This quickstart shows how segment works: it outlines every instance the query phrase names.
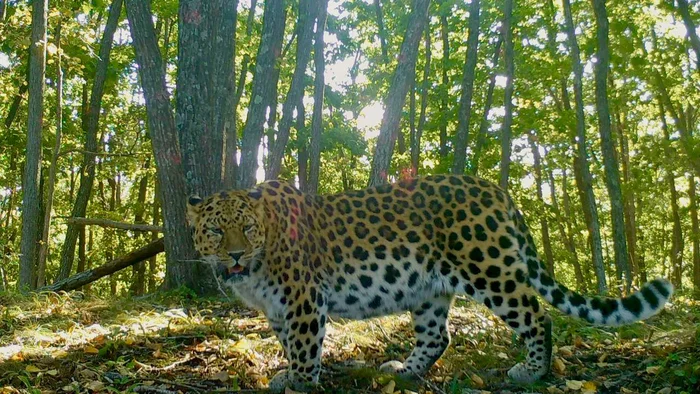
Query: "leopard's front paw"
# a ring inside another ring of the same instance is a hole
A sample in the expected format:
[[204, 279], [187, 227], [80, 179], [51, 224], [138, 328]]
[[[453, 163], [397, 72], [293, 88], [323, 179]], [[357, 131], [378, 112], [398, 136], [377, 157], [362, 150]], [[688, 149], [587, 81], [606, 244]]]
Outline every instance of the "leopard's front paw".
[[381, 372], [394, 374], [397, 375], [410, 375], [410, 373], [402, 362], [396, 360], [392, 360], [384, 363], [379, 368]]
[[314, 383], [302, 380], [295, 376], [296, 375], [291, 373], [286, 369], [278, 372], [275, 375], [269, 382], [269, 389], [271, 392], [278, 393], [284, 392], [286, 387], [288, 387], [296, 391], [306, 392], [312, 390], [314, 386]]

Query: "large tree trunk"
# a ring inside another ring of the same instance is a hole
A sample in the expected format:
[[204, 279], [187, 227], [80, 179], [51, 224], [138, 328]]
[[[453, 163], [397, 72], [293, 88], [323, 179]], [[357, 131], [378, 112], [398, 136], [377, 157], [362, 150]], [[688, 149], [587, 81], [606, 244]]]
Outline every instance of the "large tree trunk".
[[479, 129], [476, 138], [476, 142], [471, 162], [471, 172], [474, 176], [478, 176], [479, 167], [481, 156], [486, 139], [486, 135], [490, 123], [488, 118], [493, 101], [498, 62], [500, 56], [503, 39], [502, 34], [499, 34], [495, 47], [492, 59], [492, 71], [490, 74], [488, 87], [485, 100], [484, 109], [480, 123]]
[[152, 256], [154, 256], [164, 250], [164, 239], [160, 238], [126, 255], [110, 261], [102, 266], [79, 273], [69, 278], [57, 282], [52, 285], [37, 289], [41, 292], [49, 291], [53, 292], [66, 291], [70, 291], [81, 287], [91, 283], [101, 278], [112, 274], [120, 270], [145, 260]]
[[33, 287], [35, 275], [34, 271], [38, 252], [40, 231], [39, 227], [41, 211], [40, 206], [39, 171], [41, 163], [41, 150], [43, 119], [43, 95], [45, 79], [45, 70], [48, 0], [34, 0], [32, 4], [31, 54], [30, 59], [27, 145], [23, 178], [22, 229], [20, 267], [18, 286], [20, 290], [25, 291]]
[[472, 98], [474, 89], [475, 69], [478, 56], [479, 22], [480, 5], [479, 0], [471, 0], [469, 11], [469, 17], [467, 47], [467, 53], [463, 72], [462, 87], [458, 116], [458, 121], [456, 133], [454, 157], [452, 173], [457, 174], [464, 174], [466, 162], [466, 152], [469, 141], [469, 131], [472, 108]]
[[43, 287], [46, 283], [46, 261], [50, 242], [49, 235], [53, 197], [55, 189], [57, 167], [57, 163], [61, 145], [63, 92], [63, 77], [61, 61], [61, 20], [59, 20], [55, 38], [57, 51], [56, 52], [56, 66], [57, 70], [56, 83], [56, 128], [54, 148], [51, 159], [49, 170], [49, 176], [46, 195], [46, 199], [42, 233], [37, 266], [37, 287]]
[[676, 0], [678, 4], [678, 10], [681, 15], [684, 22], [690, 43], [696, 55], [696, 63], [697, 61], [696, 71], [700, 70], [700, 39], [697, 34], [696, 26], [693, 20], [690, 15], [689, 10], [689, 5], [687, 0]]
[[514, 59], [512, 17], [513, 19], [513, 6], [514, 0], [505, 0], [504, 7], [503, 32], [505, 45], [504, 61], [507, 80], [504, 95], [504, 118], [501, 135], [501, 156], [499, 184], [504, 190], [508, 190], [508, 185], [511, 145], [511, 128], [513, 117], [513, 108], [512, 97], [514, 89]]
[[145, 101], [148, 120], [148, 126], [153, 146], [163, 212], [165, 234], [166, 268], [166, 287], [173, 288], [183, 285], [191, 286], [195, 291], [202, 292], [209, 289], [206, 283], [202, 284], [200, 278], [208, 278], [209, 270], [202, 272], [204, 267], [189, 262], [195, 257], [193, 244], [186, 218], [186, 194], [185, 177], [181, 162], [180, 148], [163, 71], [160, 53], [148, 3], [138, 0], [126, 0], [128, 18]]
[[274, 72], [276, 58], [281, 52], [282, 36], [278, 31], [284, 29], [286, 13], [284, 1], [266, 1], [264, 6], [263, 25], [262, 35], [257, 56], [250, 103], [242, 139], [241, 154], [237, 183], [237, 188], [247, 188], [253, 186], [256, 182], [256, 174], [258, 167], [258, 152], [264, 129], [265, 112], [274, 88], [273, 84], [276, 85], [276, 79], [270, 77]]
[[694, 176], [690, 175], [688, 178], [689, 188], [688, 192], [690, 201], [690, 211], [692, 227], [692, 235], [691, 233], [693, 256], [693, 275], [694, 299], [700, 299], [700, 226], [698, 218], [698, 213], [696, 185], [696, 181]]
[[[547, 220], [546, 214], [544, 211], [540, 213], [540, 221], [542, 238], [542, 242], [545, 254], [545, 258], [547, 263], [547, 270], [550, 276], [555, 278], [554, 261], [549, 231], [549, 224]], [[545, 208], [546, 204], [544, 200], [542, 188], [543, 181], [542, 177], [541, 158], [538, 147], [532, 135], [527, 135], [534, 159], [535, 179], [537, 196], [543, 208]]]
[[420, 149], [422, 136], [425, 129], [426, 121], [426, 114], [428, 102], [428, 94], [430, 87], [431, 48], [430, 24], [427, 24], [425, 31], [425, 60], [420, 95], [420, 110], [418, 124], [415, 135], [411, 141], [411, 165], [412, 175], [417, 175], [420, 165]]
[[314, 62], [315, 68], [314, 91], [314, 103], [312, 117], [310, 142], [308, 183], [307, 192], [314, 194], [318, 193], [320, 169], [320, 161], [321, 141], [323, 130], [323, 112], [325, 81], [324, 75], [325, 69], [324, 46], [324, 37], [327, 15], [328, 0], [319, 0], [319, 12], [316, 19], [316, 29], [314, 37]]
[[317, 6], [313, 0], [300, 0], [299, 5], [297, 29], [296, 63], [287, 97], [283, 105], [282, 116], [277, 134], [271, 150], [269, 161], [269, 167], [266, 175], [266, 179], [278, 179], [281, 170], [282, 161], [289, 138], [289, 134], [294, 117], [293, 112], [299, 101], [303, 98], [305, 86], [306, 72], [311, 52], [315, 15]]
[[[603, 259], [600, 232], [600, 226], [595, 199], [592, 187], [592, 178], [588, 164], [588, 155], [586, 145], [584, 104], [583, 99], [583, 86], [582, 82], [583, 68], [581, 64], [579, 49], [574, 27], [569, 0], [562, 0], [566, 23], [566, 28], [574, 75], [574, 87], [576, 122], [576, 132], [572, 138], [576, 145], [576, 153], [574, 165], [576, 182], [581, 196], [582, 205], [589, 234], [589, 242], [592, 254], [592, 261], [595, 268], [598, 294], [603, 295], [607, 293], [605, 266]], [[566, 92], [566, 86], [562, 86], [563, 91]], [[563, 102], [568, 106], [568, 99]]]
[[609, 61], [610, 57], [608, 43], [608, 21], [605, 0], [593, 0], [597, 29], [597, 46], [595, 70], [596, 102], [596, 107], [598, 118], [598, 126], [601, 139], [601, 149], [602, 149], [606, 183], [611, 204], [612, 227], [613, 233], [615, 263], [617, 268], [618, 282], [623, 278], [619, 277], [624, 273], [625, 288], [628, 293], [631, 287], [631, 272], [628, 261], [627, 243], [625, 234], [624, 211], [619, 172], [612, 135], [607, 87]]
[[[86, 137], [85, 147], [80, 184], [72, 212], [72, 217], [85, 217], [86, 212], [94, 181], [95, 173], [95, 154], [98, 148], [97, 134], [102, 101], [114, 34], [117, 28], [122, 6], [122, 0], [113, 0], [103, 35], [101, 40], [99, 56], [87, 114], [83, 127]], [[67, 278], [71, 274], [75, 252], [75, 247], [79, 229], [74, 226], [68, 225], [61, 253], [61, 262], [57, 281]]]
[[394, 148], [402, 115], [402, 111], [411, 80], [415, 73], [415, 67], [418, 51], [418, 47], [423, 30], [426, 24], [430, 0], [414, 0], [412, 10], [401, 47], [398, 62], [385, 104], [385, 109], [372, 162], [369, 185], [374, 186], [386, 183]]

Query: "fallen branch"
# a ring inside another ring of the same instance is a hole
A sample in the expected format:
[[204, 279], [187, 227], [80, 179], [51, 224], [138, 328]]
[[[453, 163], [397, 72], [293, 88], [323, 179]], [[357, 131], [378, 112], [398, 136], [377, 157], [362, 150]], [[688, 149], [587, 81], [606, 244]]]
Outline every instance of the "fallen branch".
[[124, 256], [118, 258], [96, 268], [82, 272], [53, 284], [37, 289], [38, 292], [49, 291], [55, 292], [62, 291], [70, 291], [78, 288], [123, 269], [154, 256], [164, 251], [164, 241], [162, 237]]
[[77, 217], [58, 217], [66, 220], [67, 223], [74, 224], [81, 226], [90, 225], [95, 225], [103, 227], [115, 228], [119, 229], [135, 231], [154, 232], [163, 232], [163, 227], [144, 224], [136, 224], [121, 222], [105, 219], [96, 219]]

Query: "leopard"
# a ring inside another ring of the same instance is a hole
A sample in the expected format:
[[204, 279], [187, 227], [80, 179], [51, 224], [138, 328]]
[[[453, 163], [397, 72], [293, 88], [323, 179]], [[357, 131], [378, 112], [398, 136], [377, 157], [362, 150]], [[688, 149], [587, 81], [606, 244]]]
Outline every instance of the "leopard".
[[625, 297], [587, 296], [576, 292], [554, 280], [539, 256], [532, 236], [519, 209], [504, 189], [484, 179], [466, 175], [436, 175], [412, 177], [364, 189], [325, 195], [304, 193], [291, 182], [273, 179], [246, 189], [224, 190], [203, 198], [192, 194], [187, 201], [187, 215], [197, 253], [215, 270], [218, 279], [234, 292], [248, 306], [263, 312], [289, 363], [269, 381], [270, 390], [277, 393], [286, 387], [305, 392], [319, 385], [323, 343], [330, 318], [365, 319], [410, 311], [416, 344], [404, 361], [391, 360], [378, 367], [383, 372], [412, 377], [424, 375], [446, 350], [451, 341], [448, 316], [456, 296], [467, 296], [485, 305], [521, 338], [526, 350], [525, 359], [508, 370], [507, 375], [513, 382], [532, 383], [550, 372], [552, 363], [552, 322], [539, 298], [565, 314], [579, 318], [593, 325], [617, 326], [647, 319], [662, 310], [674, 291], [672, 284], [664, 278], [653, 279]]

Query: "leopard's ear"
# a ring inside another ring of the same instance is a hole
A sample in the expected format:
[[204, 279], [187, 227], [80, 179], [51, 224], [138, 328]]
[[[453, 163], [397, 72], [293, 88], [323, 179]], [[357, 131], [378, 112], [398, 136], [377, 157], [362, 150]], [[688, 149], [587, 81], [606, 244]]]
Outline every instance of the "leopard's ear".
[[248, 197], [252, 200], [256, 201], [261, 199], [263, 195], [262, 196], [262, 192], [259, 188], [255, 187], [253, 188], [248, 190]]
[[192, 195], [188, 198], [187, 207], [187, 217], [189, 225], [191, 226], [195, 224], [200, 212], [202, 204], [204, 200], [200, 197], [196, 195]]

